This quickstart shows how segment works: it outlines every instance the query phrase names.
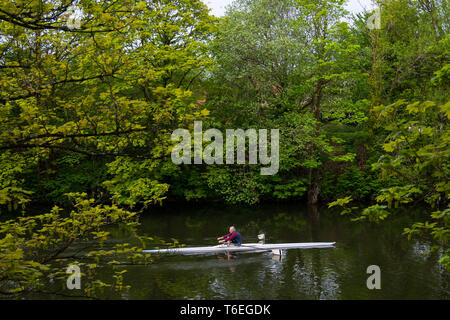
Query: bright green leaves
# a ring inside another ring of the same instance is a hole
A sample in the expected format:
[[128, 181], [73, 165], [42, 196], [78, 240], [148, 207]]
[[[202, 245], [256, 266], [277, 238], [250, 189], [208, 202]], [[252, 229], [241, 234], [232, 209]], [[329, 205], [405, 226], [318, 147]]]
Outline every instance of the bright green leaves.
[[[95, 271], [99, 266], [95, 262], [79, 263], [71, 256], [80, 254], [79, 259], [83, 258], [79, 248], [74, 250], [71, 245], [84, 246], [84, 250], [101, 248], [104, 242], [108, 240], [110, 233], [103, 229], [108, 226], [119, 223], [126, 227], [132, 234], [137, 224], [137, 215], [113, 205], [96, 205], [94, 199], [87, 198], [85, 194], [68, 194], [69, 198], [73, 201], [73, 209], [68, 217], [62, 214], [60, 208], [55, 207], [48, 213], [35, 216], [19, 218], [0, 223], [0, 271], [2, 278], [0, 289], [1, 293], [14, 294], [41, 289], [47, 285], [48, 277], [61, 281], [65, 286], [67, 264], [58, 264], [63, 261], [78, 265], [84, 270], [83, 272], [91, 281], [86, 280], [82, 290], [89, 296], [94, 296], [97, 289], [110, 286], [96, 281], [95, 277]], [[137, 247], [133, 247], [128, 250], [92, 250], [88, 257], [94, 260], [132, 256], [141, 250]], [[116, 289], [126, 289], [118, 272], [115, 283]], [[146, 255], [132, 258], [148, 261]]]
[[3, 206], [7, 205], [9, 211], [17, 210], [19, 205], [24, 211], [26, 203], [30, 202], [30, 196], [34, 193], [23, 188], [24, 179], [21, 178], [22, 174], [26, 171], [30, 164], [24, 156], [8, 152], [4, 153], [0, 154], [0, 213]]
[[447, 115], [448, 120], [450, 120], [450, 101], [449, 101], [443, 105], [440, 106], [440, 108], [441, 112], [445, 113], [446, 117]]
[[414, 185], [408, 185], [404, 186], [398, 186], [380, 190], [380, 195], [375, 199], [379, 202], [387, 202], [389, 209], [394, 205], [395, 208], [398, 208], [400, 204], [406, 204], [411, 202], [418, 196], [424, 192]]
[[[411, 228], [405, 228], [404, 231], [404, 235], [407, 235], [409, 240], [411, 240], [413, 236], [423, 235], [424, 233], [429, 232], [435, 228], [437, 224], [436, 222], [430, 223], [427, 221], [423, 223], [422, 222], [414, 223]], [[443, 230], [439, 227], [439, 231]], [[446, 232], [448, 235], [448, 230]]]
[[[388, 154], [380, 158], [373, 168], [382, 170], [383, 176], [394, 175], [408, 182], [405, 190], [395, 189], [387, 189], [382, 192], [387, 198], [381, 200], [395, 199], [387, 194], [401, 192], [400, 198], [412, 191], [416, 194], [418, 188], [427, 193], [430, 200], [437, 199], [436, 192], [440, 193], [448, 176], [449, 134], [447, 127], [448, 120], [445, 106], [439, 105], [431, 101], [408, 103], [404, 99], [388, 106], [378, 106], [373, 109], [379, 120], [377, 126], [381, 127], [388, 132], [383, 148]], [[416, 185], [411, 185], [412, 181]]]
[[439, 260], [439, 263], [445, 267], [446, 269], [446, 270], [450, 272], [450, 249], [448, 249], [445, 251], [445, 255]]
[[[448, 158], [449, 157], [448, 102], [442, 105], [431, 101], [409, 103], [405, 100], [400, 100], [387, 106], [378, 106], [373, 108], [375, 117], [378, 121], [375, 125], [388, 134], [382, 147], [385, 152], [373, 166], [374, 170], [380, 170], [382, 178], [386, 188], [381, 189], [376, 199], [378, 203], [387, 203], [387, 208], [397, 208], [401, 206], [409, 205], [416, 201], [425, 201], [431, 209], [439, 208], [449, 200], [449, 187], [448, 178], [450, 174]], [[404, 233], [410, 239], [416, 236], [430, 236], [437, 243], [445, 246], [449, 239], [449, 208], [432, 212], [428, 221], [415, 223], [409, 228], [404, 228]], [[388, 217], [388, 212], [384, 210], [385, 206], [377, 205], [364, 209], [358, 220], [378, 221]], [[449, 269], [448, 253], [440, 261]]]
[[446, 209], [438, 211], [436, 211], [431, 214], [431, 218], [436, 221], [437, 226], [432, 228], [431, 234], [433, 238], [444, 243], [448, 243], [448, 242], [450, 238], [450, 207], [449, 205]]
[[396, 139], [391, 141], [383, 145], [383, 149], [388, 152], [392, 152], [397, 149], [402, 145], [405, 140], [406, 140], [404, 136], [401, 136]]
[[348, 207], [349, 203], [353, 201], [352, 197], [350, 196], [346, 196], [348, 197], [338, 199], [335, 201], [328, 204], [328, 208], [331, 208], [337, 206], [343, 208], [343, 209], [340, 213], [341, 215], [345, 215], [350, 213], [354, 210], [358, 208], [354, 207]]
[[428, 108], [434, 107], [436, 104], [435, 102], [431, 101], [427, 101], [420, 103], [421, 102], [416, 102], [412, 104], [410, 104], [406, 106], [406, 110], [410, 113], [424, 113], [426, 112]]
[[[386, 210], [386, 206], [377, 204], [368, 207], [361, 210], [357, 207], [353, 206], [353, 207], [349, 205], [353, 200], [351, 196], [347, 196], [347, 197], [339, 199], [335, 201], [328, 204], [328, 208], [331, 208], [337, 206], [342, 208], [341, 215], [350, 215], [354, 217], [349, 220], [354, 221], [362, 221], [373, 222], [378, 223], [386, 219], [390, 214], [390, 212]], [[356, 211], [360, 211], [357, 215]]]
[[[409, 228], [404, 228], [404, 235], [407, 235], [408, 239], [412, 239], [414, 237], [423, 237], [430, 236], [436, 242], [445, 246], [449, 242], [450, 238], [450, 208], [449, 205], [446, 209], [433, 212], [431, 215], [431, 221], [419, 222], [414, 224]], [[439, 262], [450, 272], [450, 251], [448, 248], [444, 253], [442, 257]], [[435, 246], [432, 251], [439, 249], [439, 246]]]
[[273, 195], [278, 199], [291, 199], [300, 198], [304, 195], [307, 190], [307, 179], [295, 179], [297, 180], [282, 182], [274, 186]]
[[434, 85], [444, 85], [450, 81], [450, 64], [445, 64], [442, 68], [434, 73], [435, 77], [431, 78], [433, 79], [431, 80]]
[[359, 217], [353, 220], [356, 221], [362, 221], [366, 220], [369, 222], [380, 222], [388, 217], [390, 213], [386, 210], [386, 206], [377, 204], [371, 206], [364, 209], [363, 210], [360, 217]]
[[153, 180], [149, 177], [154, 176], [159, 167], [159, 162], [152, 160], [132, 161], [134, 160], [123, 158], [120, 158], [108, 164], [109, 171], [114, 174], [114, 178], [103, 183], [111, 194], [113, 199], [118, 203], [133, 207], [140, 201], [146, 206], [150, 204], [159, 203], [165, 198], [164, 194], [168, 191], [169, 185]]
[[354, 153], [347, 153], [343, 155], [339, 155], [330, 157], [330, 158], [332, 161], [341, 162], [353, 162], [356, 158], [356, 154]]

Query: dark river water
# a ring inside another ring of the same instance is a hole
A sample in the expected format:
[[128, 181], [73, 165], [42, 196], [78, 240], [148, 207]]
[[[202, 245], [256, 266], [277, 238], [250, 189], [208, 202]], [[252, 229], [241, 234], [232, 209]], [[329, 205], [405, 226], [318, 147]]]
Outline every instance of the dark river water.
[[[296, 204], [263, 206], [258, 208], [192, 207], [168, 207], [143, 215], [140, 230], [142, 234], [158, 237], [168, 241], [173, 238], [189, 246], [215, 245], [217, 236], [226, 234], [230, 225], [234, 225], [242, 235], [244, 242], [257, 242], [258, 233], [266, 233], [266, 243], [336, 241], [336, 248], [289, 250], [280, 257], [270, 253], [220, 254], [193, 256], [158, 256], [150, 266], [128, 266], [124, 279], [131, 287], [130, 291], [120, 297], [127, 299], [450, 299], [450, 274], [437, 263], [442, 253], [425, 254], [431, 245], [424, 241], [408, 240], [402, 234], [403, 228], [420, 219], [420, 208], [415, 214], [398, 212], [379, 225], [355, 222], [350, 222], [348, 218], [326, 208], [315, 209]], [[372, 265], [379, 266], [381, 273], [381, 289], [368, 290], [366, 283], [368, 277], [367, 268]], [[120, 239], [120, 232], [113, 233], [116, 241]]]

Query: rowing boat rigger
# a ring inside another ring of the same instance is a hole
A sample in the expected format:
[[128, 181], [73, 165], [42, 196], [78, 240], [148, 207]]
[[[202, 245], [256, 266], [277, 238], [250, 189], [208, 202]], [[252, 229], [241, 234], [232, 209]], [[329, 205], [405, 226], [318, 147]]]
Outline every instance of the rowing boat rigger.
[[[273, 244], [255, 243], [243, 244], [239, 246], [235, 245], [229, 245], [223, 244], [214, 246], [194, 247], [186, 247], [165, 249], [143, 250], [144, 253], [159, 254], [170, 254], [193, 255], [216, 253], [239, 252], [260, 252], [271, 251], [275, 254], [281, 254], [281, 250], [296, 249], [325, 248], [334, 248], [335, 242], [307, 242], [305, 243], [287, 243]], [[260, 234], [259, 238], [261, 238]]]

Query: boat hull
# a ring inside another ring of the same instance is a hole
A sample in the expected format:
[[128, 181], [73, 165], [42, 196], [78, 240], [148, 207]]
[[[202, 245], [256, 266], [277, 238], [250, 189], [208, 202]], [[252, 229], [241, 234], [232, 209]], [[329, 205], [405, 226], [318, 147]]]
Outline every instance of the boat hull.
[[201, 254], [216, 253], [239, 252], [262, 252], [276, 250], [301, 249], [320, 248], [333, 248], [336, 242], [310, 242], [308, 243], [296, 243], [274, 244], [260, 244], [256, 243], [242, 244], [241, 246], [231, 245], [222, 245], [203, 247], [187, 247], [163, 249], [143, 250], [144, 253], [157, 254], [175, 254], [190, 255]]

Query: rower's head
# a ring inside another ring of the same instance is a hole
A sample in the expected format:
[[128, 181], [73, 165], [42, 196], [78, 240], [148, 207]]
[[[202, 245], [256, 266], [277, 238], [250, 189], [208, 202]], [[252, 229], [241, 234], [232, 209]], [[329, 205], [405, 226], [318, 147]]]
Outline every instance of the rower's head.
[[229, 231], [231, 233], [236, 231], [235, 227], [234, 226], [230, 226]]

